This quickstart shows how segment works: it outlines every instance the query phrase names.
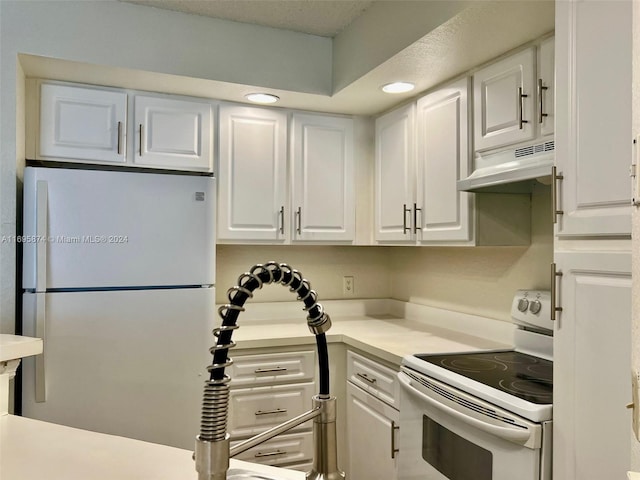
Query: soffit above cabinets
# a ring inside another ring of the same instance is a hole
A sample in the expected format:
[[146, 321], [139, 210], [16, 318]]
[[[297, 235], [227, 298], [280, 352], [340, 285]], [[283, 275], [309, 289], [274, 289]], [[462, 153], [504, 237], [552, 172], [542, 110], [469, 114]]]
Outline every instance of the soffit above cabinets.
[[[347, 12], [342, 15], [351, 22], [332, 38], [313, 36], [289, 31], [298, 25], [293, 15], [289, 19], [287, 34], [330, 43], [325, 69], [328, 80], [323, 91], [293, 82], [279, 85], [272, 72], [252, 70], [250, 83], [237, 83], [247, 77], [231, 79], [217, 77], [218, 68], [207, 70], [207, 79], [189, 72], [159, 73], [120, 67], [116, 64], [105, 66], [34, 55], [20, 55], [20, 61], [26, 76], [80, 82], [241, 102], [245, 102], [244, 95], [257, 90], [264, 90], [279, 96], [278, 107], [333, 113], [364, 115], [377, 115], [475, 67], [554, 29], [554, 2], [545, 0], [445, 2], [398, 1], [350, 2], [370, 5], [352, 19]], [[417, 86], [413, 92], [396, 95], [385, 94], [379, 89], [382, 85], [398, 80], [413, 82]], [[153, 19], [162, 10], [137, 4], [115, 2], [140, 15]], [[266, 28], [201, 16], [202, 22], [211, 22], [212, 27], [226, 21], [225, 28]], [[285, 1], [261, 2], [281, 9], [288, 4], [302, 8], [302, 4], [340, 3], [344, 2]], [[164, 11], [166, 15], [175, 15], [176, 24], [194, 15]], [[185, 6], [200, 3], [244, 3], [223, 1], [203, 2], [184, 1], [170, 3]], [[276, 34], [284, 30], [267, 29]]]

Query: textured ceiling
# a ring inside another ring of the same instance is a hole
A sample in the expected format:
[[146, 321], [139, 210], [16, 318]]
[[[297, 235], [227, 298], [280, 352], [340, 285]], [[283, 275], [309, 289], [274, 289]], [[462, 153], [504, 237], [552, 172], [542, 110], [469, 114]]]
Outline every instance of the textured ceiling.
[[281, 1], [259, 0], [120, 0], [127, 2], [187, 13], [289, 30], [327, 37], [332, 37], [338, 34], [367, 9], [374, 2], [361, 0], [293, 0]]

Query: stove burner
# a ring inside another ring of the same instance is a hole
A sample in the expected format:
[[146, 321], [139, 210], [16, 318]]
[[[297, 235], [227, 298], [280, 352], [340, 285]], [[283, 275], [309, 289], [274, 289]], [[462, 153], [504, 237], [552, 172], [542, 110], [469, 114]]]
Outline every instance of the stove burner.
[[553, 365], [551, 361], [510, 350], [511, 351], [470, 353], [437, 355], [415, 355], [417, 358], [473, 380], [497, 389], [536, 404], [552, 404]]
[[482, 359], [462, 358], [446, 359], [446, 358], [441, 361], [441, 365], [446, 368], [452, 370], [457, 371], [459, 370], [469, 372], [477, 372], [495, 370], [507, 371], [508, 366], [494, 359]]

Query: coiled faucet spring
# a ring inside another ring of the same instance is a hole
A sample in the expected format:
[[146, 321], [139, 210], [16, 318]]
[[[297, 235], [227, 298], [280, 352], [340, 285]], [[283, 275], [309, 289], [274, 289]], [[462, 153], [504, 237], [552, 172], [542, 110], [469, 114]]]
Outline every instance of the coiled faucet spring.
[[219, 307], [218, 312], [222, 320], [222, 325], [214, 330], [213, 334], [217, 339], [216, 345], [210, 348], [210, 352], [213, 356], [213, 363], [207, 367], [210, 377], [205, 386], [201, 422], [200, 439], [209, 442], [221, 441], [225, 439], [228, 413], [229, 385], [230, 377], [224, 373], [224, 369], [232, 364], [233, 360], [228, 357], [228, 350], [237, 345], [231, 339], [232, 331], [238, 328], [236, 322], [239, 314], [245, 310], [243, 306], [246, 301], [253, 297], [253, 291], [262, 288], [263, 284], [279, 283], [297, 294], [297, 299], [304, 303], [309, 329], [315, 334], [318, 348], [320, 398], [329, 397], [329, 378], [328, 357], [325, 333], [331, 325], [330, 319], [317, 300], [318, 296], [307, 280], [302, 277], [301, 273], [285, 264], [272, 261], [264, 264], [257, 264], [238, 278], [237, 285], [230, 288], [227, 292], [229, 303]]

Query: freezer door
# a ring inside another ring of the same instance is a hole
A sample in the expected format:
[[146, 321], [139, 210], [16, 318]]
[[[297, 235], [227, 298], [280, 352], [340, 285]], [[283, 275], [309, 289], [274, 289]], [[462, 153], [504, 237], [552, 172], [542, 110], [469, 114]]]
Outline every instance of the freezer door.
[[215, 277], [215, 178], [206, 176], [155, 174], [135, 172], [27, 167], [24, 179], [24, 237], [23, 288], [32, 291], [71, 288], [97, 288], [183, 285], [214, 285]]
[[[71, 292], [23, 294], [25, 334], [36, 334], [35, 317], [44, 315], [44, 326], [40, 325], [40, 332], [44, 332], [44, 352], [42, 358], [30, 357], [23, 362], [23, 416], [55, 423], [189, 449], [193, 448], [195, 436], [199, 433], [199, 419], [207, 366], [212, 362], [208, 349], [214, 342], [211, 332], [216, 322], [214, 288], [196, 288], [141, 291]], [[36, 380], [43, 380], [47, 401], [36, 402]], [[44, 359], [44, 378], [36, 379], [36, 362]], [[38, 303], [46, 305], [46, 312], [37, 312]], [[38, 302], [39, 296], [45, 296], [45, 302]]]

